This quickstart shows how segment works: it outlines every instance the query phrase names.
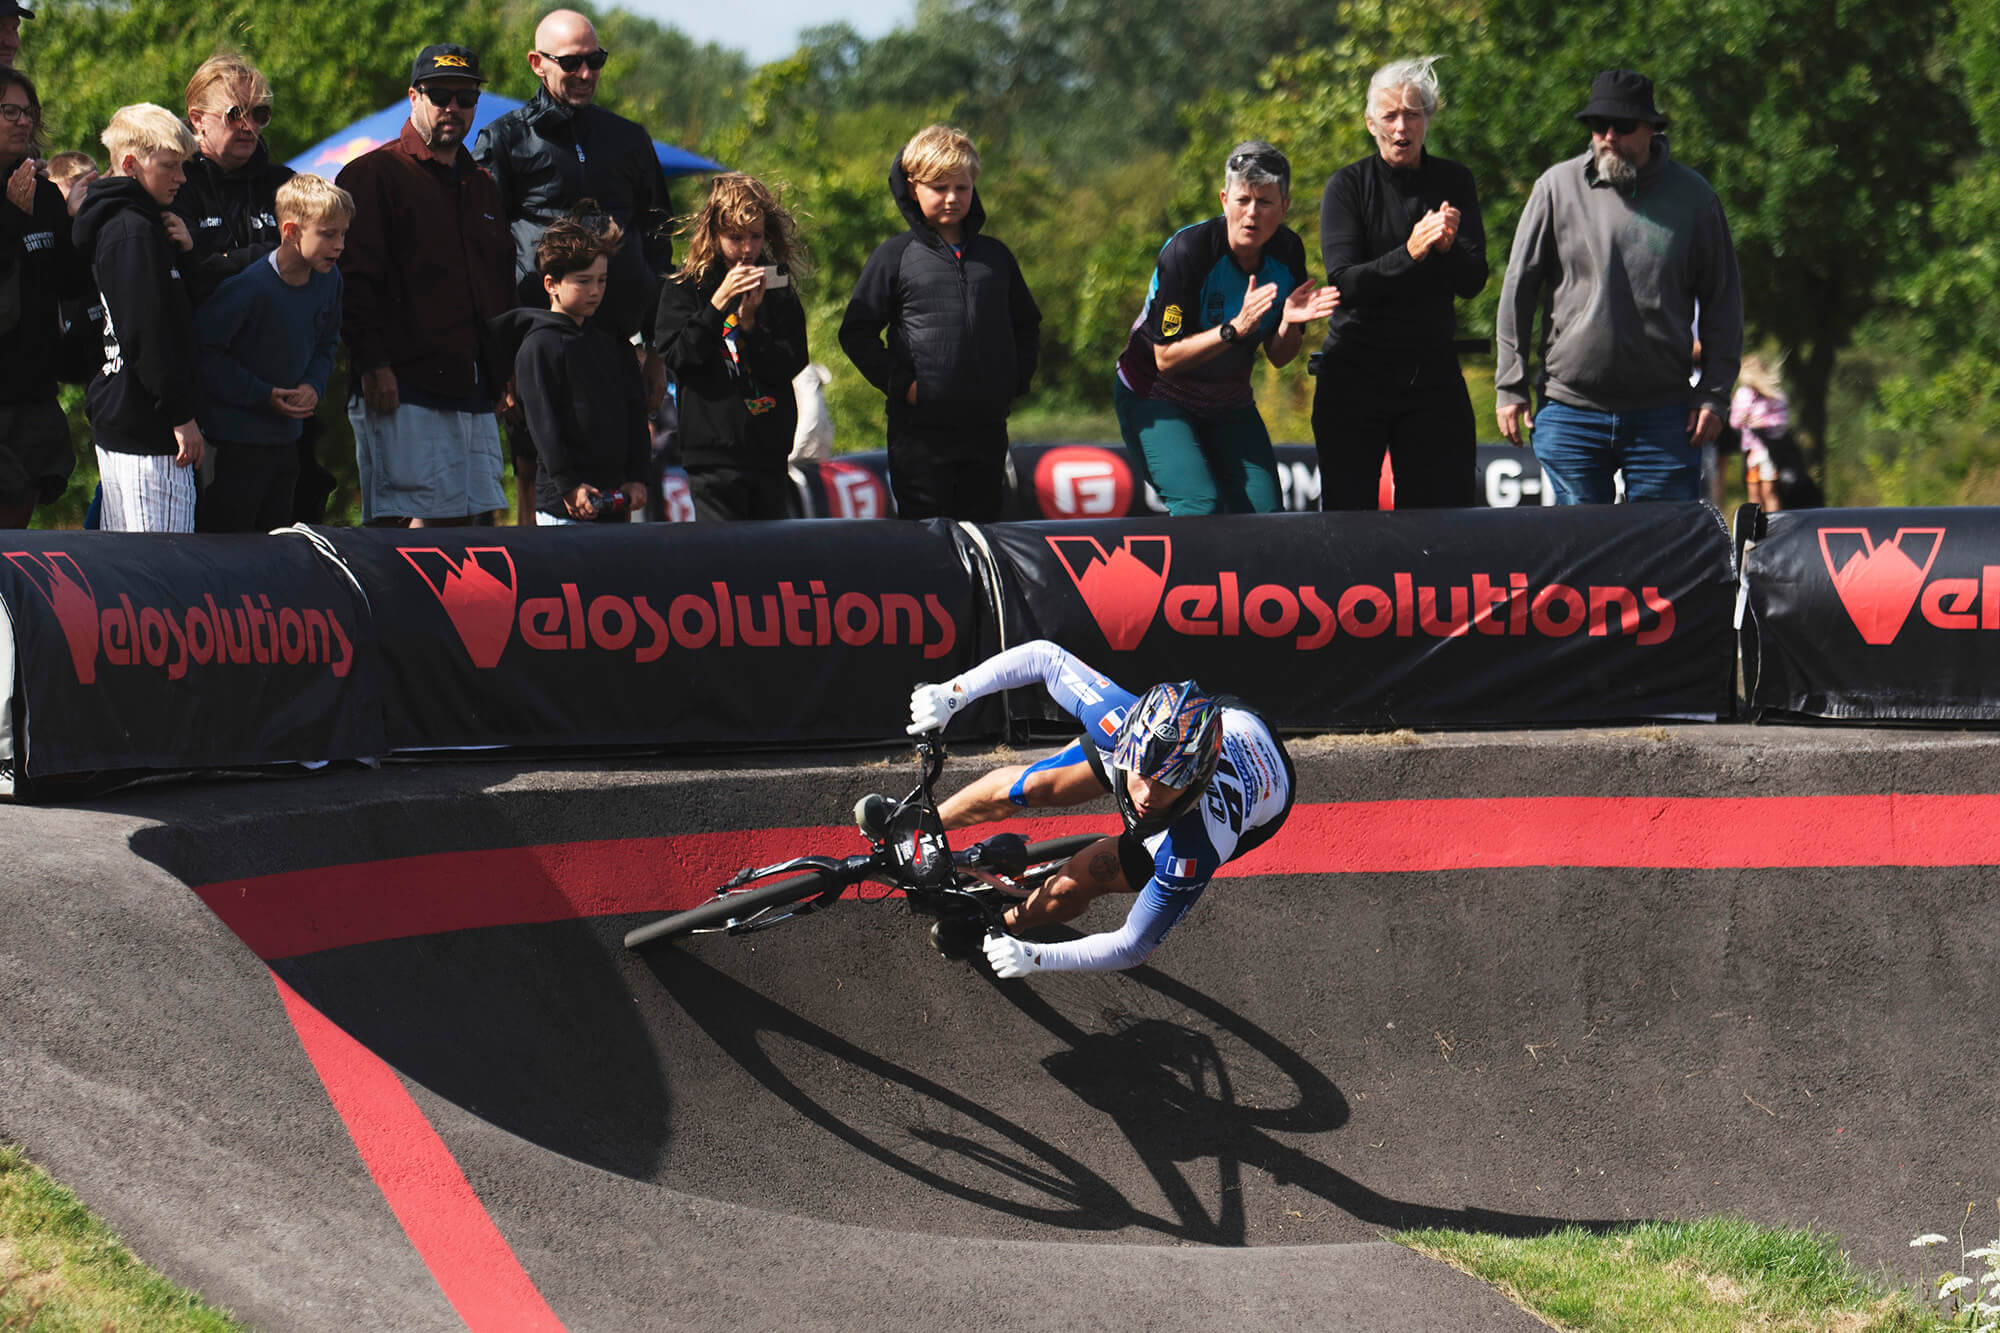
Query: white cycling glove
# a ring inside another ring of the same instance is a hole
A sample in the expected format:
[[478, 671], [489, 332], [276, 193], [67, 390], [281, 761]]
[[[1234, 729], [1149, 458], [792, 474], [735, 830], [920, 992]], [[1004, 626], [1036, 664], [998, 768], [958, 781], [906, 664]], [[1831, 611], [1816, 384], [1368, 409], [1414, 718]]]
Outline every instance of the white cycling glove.
[[910, 700], [911, 721], [906, 733], [913, 736], [935, 731], [942, 731], [953, 714], [968, 701], [968, 697], [949, 683], [919, 685], [913, 690]]
[[1025, 976], [1041, 969], [1039, 955], [1035, 947], [1010, 935], [991, 931], [985, 938], [984, 952], [996, 976], [1001, 979], [1012, 979]]

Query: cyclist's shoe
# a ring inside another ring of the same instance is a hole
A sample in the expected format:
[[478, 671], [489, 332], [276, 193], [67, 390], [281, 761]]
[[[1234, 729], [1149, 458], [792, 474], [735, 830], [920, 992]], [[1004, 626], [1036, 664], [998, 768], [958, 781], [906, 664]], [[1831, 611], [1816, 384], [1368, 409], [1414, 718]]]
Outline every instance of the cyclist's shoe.
[[953, 960], [969, 960], [980, 952], [987, 929], [987, 924], [983, 914], [968, 912], [942, 916], [933, 922], [930, 932], [932, 946], [944, 957]]
[[860, 798], [853, 808], [853, 815], [857, 829], [872, 842], [880, 843], [888, 839], [891, 821], [894, 813], [894, 805], [888, 798], [880, 794], [871, 793]]

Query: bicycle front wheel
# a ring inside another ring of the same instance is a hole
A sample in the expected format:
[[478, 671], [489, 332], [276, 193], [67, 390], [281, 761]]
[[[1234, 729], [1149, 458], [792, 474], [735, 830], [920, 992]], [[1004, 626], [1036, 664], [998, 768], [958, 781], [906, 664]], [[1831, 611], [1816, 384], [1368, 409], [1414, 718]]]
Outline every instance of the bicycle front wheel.
[[835, 882], [825, 871], [814, 871], [761, 885], [733, 891], [691, 909], [669, 915], [646, 926], [629, 931], [623, 939], [626, 949], [635, 949], [653, 942], [678, 938], [700, 930], [723, 928], [733, 921], [748, 924], [755, 917], [827, 892]]

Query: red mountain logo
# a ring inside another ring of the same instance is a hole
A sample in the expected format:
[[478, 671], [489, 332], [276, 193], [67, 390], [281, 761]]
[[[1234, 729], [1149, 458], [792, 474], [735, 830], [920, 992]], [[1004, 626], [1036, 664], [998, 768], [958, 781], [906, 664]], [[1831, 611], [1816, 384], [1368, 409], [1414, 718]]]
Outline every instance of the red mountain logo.
[[1897, 636], [1922, 590], [1943, 542], [1944, 528], [1899, 528], [1891, 539], [1878, 545], [1865, 528], [1820, 528], [1818, 537], [1823, 559], [1842, 605], [1867, 644], [1880, 645], [1891, 643]]
[[62, 552], [11, 552], [5, 557], [21, 570], [52, 608], [63, 631], [79, 683], [92, 684], [95, 680], [99, 645], [97, 601], [88, 580], [72, 557]]
[[466, 548], [457, 563], [440, 548], [396, 548], [438, 598], [477, 668], [488, 669], [497, 665], [508, 643], [515, 618], [518, 583], [517, 572], [507, 547]]
[[1108, 554], [1097, 538], [1090, 536], [1053, 536], [1045, 538], [1075, 585], [1112, 650], [1132, 651], [1142, 641], [1161, 604], [1171, 563], [1171, 537], [1128, 535], [1117, 549]]

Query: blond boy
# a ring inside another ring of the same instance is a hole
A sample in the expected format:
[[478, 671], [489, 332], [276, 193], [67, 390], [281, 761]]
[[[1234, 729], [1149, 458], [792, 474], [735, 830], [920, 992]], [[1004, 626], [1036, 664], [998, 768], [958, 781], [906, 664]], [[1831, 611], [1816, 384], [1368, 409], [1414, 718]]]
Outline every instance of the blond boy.
[[840, 345], [864, 376], [885, 394], [891, 487], [901, 517], [945, 516], [973, 521], [999, 519], [1005, 499], [1006, 419], [1014, 399], [1027, 391], [1038, 356], [1040, 315], [1014, 257], [1005, 245], [981, 231], [986, 217], [975, 187], [980, 165], [973, 143], [959, 130], [932, 124], [908, 141], [890, 170], [890, 190], [910, 229], [878, 246], [863, 270], [840, 326]]
[[103, 363], [86, 390], [86, 412], [91, 426], [103, 490], [102, 526], [109, 531], [192, 531], [194, 518], [194, 468], [200, 461], [205, 443], [195, 415], [196, 343], [191, 308], [177, 264], [190, 242], [185, 225], [166, 211], [184, 180], [184, 161], [195, 149], [192, 133], [171, 112], [150, 103], [118, 109], [100, 138], [109, 156], [108, 173], [89, 186], [75, 220], [74, 235], [80, 253], [91, 266], [102, 303]]
[[196, 316], [201, 345], [199, 416], [213, 458], [201, 488], [196, 520], [198, 531], [259, 532], [289, 524], [300, 466], [297, 442], [305, 421], [313, 416], [331, 371], [341, 317], [343, 282], [338, 266], [355, 206], [350, 194], [320, 176], [296, 174], [277, 189], [274, 213], [280, 232], [275, 251], [221, 283]]

